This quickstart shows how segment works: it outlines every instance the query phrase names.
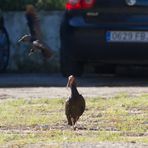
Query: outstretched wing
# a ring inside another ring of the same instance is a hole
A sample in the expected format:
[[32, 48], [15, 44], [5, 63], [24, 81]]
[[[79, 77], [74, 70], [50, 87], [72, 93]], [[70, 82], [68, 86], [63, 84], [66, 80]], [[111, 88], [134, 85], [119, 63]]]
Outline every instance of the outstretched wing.
[[32, 5], [27, 5], [26, 8], [25, 17], [26, 15], [27, 22], [30, 32], [30, 33], [32, 37], [32, 41], [37, 40], [41, 40], [41, 35], [42, 37], [41, 33], [42, 34], [41, 32], [39, 18], [36, 11], [35, 7]]

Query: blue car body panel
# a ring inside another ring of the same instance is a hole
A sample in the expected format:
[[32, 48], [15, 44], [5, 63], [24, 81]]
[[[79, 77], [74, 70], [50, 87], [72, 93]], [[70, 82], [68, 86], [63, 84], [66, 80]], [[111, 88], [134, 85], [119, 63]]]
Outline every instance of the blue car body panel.
[[62, 21], [60, 30], [61, 44], [61, 54], [66, 53], [68, 58], [74, 61], [91, 62], [95, 62], [109, 64], [114, 64], [118, 65], [122, 64], [143, 65], [148, 65], [148, 37], [143, 41], [121, 41], [117, 41], [110, 42], [111, 34], [113, 32], [122, 32], [120, 33], [129, 32], [134, 32], [130, 35], [138, 34], [138, 33], [142, 36], [143, 34], [147, 36], [148, 34], [148, 0], [96, 0], [94, 7], [90, 9], [86, 10], [66, 10]]

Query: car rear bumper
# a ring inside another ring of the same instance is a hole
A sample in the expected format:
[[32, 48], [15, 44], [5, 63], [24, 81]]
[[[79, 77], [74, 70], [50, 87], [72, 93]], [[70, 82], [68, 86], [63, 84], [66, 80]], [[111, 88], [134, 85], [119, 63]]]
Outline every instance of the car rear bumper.
[[[69, 29], [65, 30], [68, 32], [61, 32], [62, 37], [64, 41], [64, 44], [67, 44], [66, 49], [63, 50], [67, 50], [66, 52], [70, 53], [75, 59], [80, 60], [98, 61], [98, 62], [126, 64], [148, 64], [148, 44], [147, 42], [143, 43], [137, 42], [139, 43], [133, 42], [135, 43], [129, 42], [108, 42], [106, 39], [106, 32], [110, 30], [131, 31], [131, 30], [138, 31], [148, 31], [148, 27], [143, 28], [139, 26], [136, 29], [135, 26], [130, 29], [129, 26], [123, 26], [117, 29], [115, 26], [115, 28], [110, 26], [108, 28], [100, 26], [96, 27], [92, 26], [87, 26], [85, 23], [85, 27], [83, 26], [78, 25], [70, 23], [66, 25], [68, 25]], [[61, 42], [61, 46], [63, 44], [62, 40]], [[83, 24], [79, 22], [81, 25]]]

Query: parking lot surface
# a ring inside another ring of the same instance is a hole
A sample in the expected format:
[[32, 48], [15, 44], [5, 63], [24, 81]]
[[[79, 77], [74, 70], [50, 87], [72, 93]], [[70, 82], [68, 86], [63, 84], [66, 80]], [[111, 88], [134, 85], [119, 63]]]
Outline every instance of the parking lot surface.
[[[0, 99], [15, 98], [65, 98], [69, 95], [70, 91], [69, 90], [66, 86], [67, 82], [67, 78], [63, 77], [59, 74], [1, 74], [0, 77]], [[148, 93], [148, 78], [131, 78], [123, 77], [105, 76], [93, 75], [89, 74], [77, 79], [77, 84], [79, 92], [85, 96], [86, 97], [111, 97], [120, 93], [126, 93], [135, 96], [146, 93]]]

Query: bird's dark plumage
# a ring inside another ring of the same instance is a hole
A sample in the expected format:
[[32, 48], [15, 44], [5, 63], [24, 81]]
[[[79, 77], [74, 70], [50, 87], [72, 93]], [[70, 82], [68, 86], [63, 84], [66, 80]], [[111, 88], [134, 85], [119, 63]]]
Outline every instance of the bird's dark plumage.
[[71, 90], [71, 96], [66, 100], [65, 107], [65, 113], [68, 121], [68, 125], [70, 125], [74, 126], [76, 122], [77, 122], [79, 118], [83, 113], [85, 109], [85, 101], [82, 95], [80, 95], [76, 87], [76, 81], [75, 77], [71, 75], [70, 77], [69, 75], [67, 86], [69, 86]]
[[30, 53], [32, 53], [37, 50], [40, 50], [44, 58], [46, 58], [46, 59], [51, 57], [52, 55], [51, 49], [42, 41], [42, 31], [41, 33], [39, 18], [35, 9], [33, 5], [27, 5], [25, 15], [29, 29], [30, 33], [30, 35], [25, 35], [18, 41], [21, 42], [25, 42], [31, 44], [32, 47], [31, 48]]

